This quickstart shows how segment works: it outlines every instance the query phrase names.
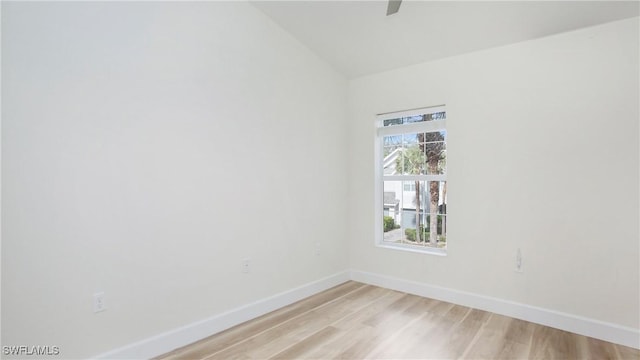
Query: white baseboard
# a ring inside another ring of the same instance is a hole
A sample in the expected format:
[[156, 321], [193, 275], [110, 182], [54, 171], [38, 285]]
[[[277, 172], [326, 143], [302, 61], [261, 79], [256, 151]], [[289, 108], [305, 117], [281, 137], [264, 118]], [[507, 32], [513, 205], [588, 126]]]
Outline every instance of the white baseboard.
[[427, 284], [361, 271], [351, 270], [351, 280], [404, 292], [483, 310], [571, 332], [634, 348], [640, 349], [640, 331], [636, 329], [551, 310], [505, 300]]
[[483, 310], [536, 323], [634, 348], [640, 349], [640, 330], [551, 310], [505, 300], [388, 276], [355, 270], [337, 273], [333, 275], [211, 317], [128, 345], [94, 357], [96, 359], [149, 359], [202, 339], [300, 300], [345, 282], [351, 280], [474, 308]]
[[147, 359], [155, 357], [202, 339], [214, 334], [288, 305], [345, 282], [349, 280], [349, 272], [345, 271], [266, 298], [211, 317], [140, 341], [96, 356], [95, 359]]

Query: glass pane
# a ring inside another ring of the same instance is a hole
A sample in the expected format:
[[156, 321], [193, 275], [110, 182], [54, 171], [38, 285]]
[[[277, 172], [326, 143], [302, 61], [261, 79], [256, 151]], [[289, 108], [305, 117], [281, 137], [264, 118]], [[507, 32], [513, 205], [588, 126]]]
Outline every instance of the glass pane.
[[423, 246], [427, 245], [424, 224], [427, 224], [428, 210], [428, 190], [424, 181], [384, 181], [383, 222], [383, 241], [391, 243], [416, 245]]
[[426, 213], [427, 213], [424, 229], [425, 237], [430, 246], [436, 245], [440, 248], [446, 248], [446, 225], [447, 190], [446, 181], [434, 181], [426, 183], [428, 187], [427, 192], [428, 204], [425, 204]]
[[406, 133], [401, 136], [403, 136], [403, 140], [402, 144], [406, 147], [417, 144], [419, 142], [418, 139], [417, 133]]
[[427, 114], [396, 118], [392, 119], [388, 119], [383, 121], [383, 126], [390, 126], [406, 124], [420, 122], [438, 120], [442, 120], [446, 119], [446, 112], [442, 111], [442, 112], [431, 113]]
[[398, 163], [396, 160], [402, 151], [403, 135], [395, 135], [393, 136], [387, 136], [383, 137], [383, 165], [384, 175], [396, 175], [400, 172], [396, 170], [396, 166]]
[[405, 175], [418, 175], [425, 174], [427, 162], [418, 143], [413, 145], [404, 147], [401, 154], [396, 161], [396, 168], [400, 174]]
[[384, 146], [399, 146], [403, 143], [402, 142], [403, 135], [394, 135], [390, 136], [384, 136], [383, 140], [384, 144]]
[[401, 225], [406, 243], [414, 245], [425, 245], [423, 232], [424, 228], [426, 213], [426, 203], [427, 195], [424, 181], [403, 181], [403, 205], [401, 213], [402, 217]]
[[440, 112], [439, 112], [428, 114], [426, 114], [425, 117], [428, 118], [424, 121], [441, 120], [445, 120], [446, 118], [446, 112], [444, 111]]
[[383, 241], [388, 243], [405, 244], [431, 247], [446, 248], [446, 208], [447, 198], [445, 181], [384, 181], [383, 220]]
[[437, 132], [415, 133], [410, 133], [401, 135], [387, 136], [383, 137], [383, 167], [385, 175], [421, 175], [446, 174], [446, 131], [435, 131]]
[[403, 181], [384, 181], [383, 206], [383, 241], [391, 243], [402, 243], [405, 241], [404, 237], [404, 233], [401, 227], [402, 219], [401, 211], [403, 207], [402, 203], [403, 199]]
[[439, 174], [446, 174], [446, 131], [440, 131], [438, 132], [433, 132], [417, 134], [420, 141], [419, 145], [423, 153], [426, 165], [425, 168], [425, 173], [430, 175]]
[[403, 119], [401, 118], [395, 118], [397, 119], [392, 119], [384, 120], [383, 122], [383, 126], [388, 126], [399, 125], [403, 123]]

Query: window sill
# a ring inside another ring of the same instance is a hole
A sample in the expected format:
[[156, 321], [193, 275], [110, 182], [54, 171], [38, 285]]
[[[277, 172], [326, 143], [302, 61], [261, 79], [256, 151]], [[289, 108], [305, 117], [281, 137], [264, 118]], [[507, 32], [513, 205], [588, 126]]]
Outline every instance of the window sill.
[[376, 246], [382, 248], [419, 253], [438, 256], [447, 256], [447, 249], [442, 249], [432, 248], [420, 246], [416, 246], [405, 244], [378, 243]]

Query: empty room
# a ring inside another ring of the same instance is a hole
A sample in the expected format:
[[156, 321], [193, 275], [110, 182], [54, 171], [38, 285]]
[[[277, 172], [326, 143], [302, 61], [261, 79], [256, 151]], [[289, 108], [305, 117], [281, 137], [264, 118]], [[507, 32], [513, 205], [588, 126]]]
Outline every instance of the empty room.
[[1, 231], [0, 358], [15, 359], [640, 359], [640, 2], [636, 1], [221, 1], [61, 2], [1, 1]]

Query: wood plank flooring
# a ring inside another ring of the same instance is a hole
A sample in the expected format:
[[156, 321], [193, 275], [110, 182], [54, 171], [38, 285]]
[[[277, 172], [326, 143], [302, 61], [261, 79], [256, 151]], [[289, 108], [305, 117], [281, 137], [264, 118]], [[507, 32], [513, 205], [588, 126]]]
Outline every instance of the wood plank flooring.
[[382, 288], [350, 281], [298, 302], [161, 356], [158, 360], [193, 359], [203, 360], [228, 359], [626, 359], [640, 359], [640, 351], [634, 349], [496, 314]]

